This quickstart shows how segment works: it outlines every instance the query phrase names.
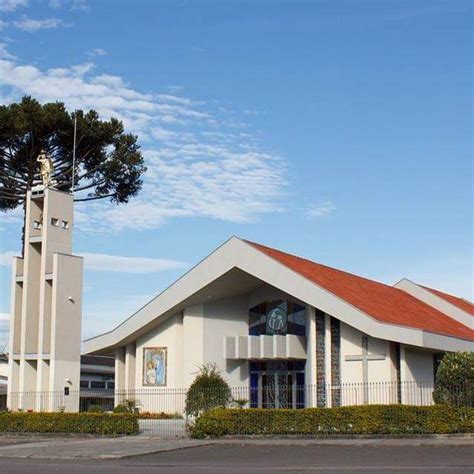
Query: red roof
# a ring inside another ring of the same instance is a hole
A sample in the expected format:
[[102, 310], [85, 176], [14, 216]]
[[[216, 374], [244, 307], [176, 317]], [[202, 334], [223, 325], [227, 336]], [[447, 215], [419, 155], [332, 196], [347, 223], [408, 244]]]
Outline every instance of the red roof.
[[424, 286], [422, 287], [427, 290], [462, 310], [474, 316], [474, 304], [469, 301], [431, 288]]
[[250, 245], [335, 295], [372, 317], [382, 322], [418, 329], [430, 332], [474, 341], [474, 330], [471, 329], [419, 300], [400, 289], [329, 267], [255, 243], [247, 241]]

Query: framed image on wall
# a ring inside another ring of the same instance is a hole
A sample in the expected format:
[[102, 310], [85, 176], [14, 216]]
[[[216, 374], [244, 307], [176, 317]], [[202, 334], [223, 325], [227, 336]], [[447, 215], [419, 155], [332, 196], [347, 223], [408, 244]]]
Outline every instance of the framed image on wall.
[[166, 386], [167, 378], [167, 347], [150, 347], [143, 349], [143, 386]]

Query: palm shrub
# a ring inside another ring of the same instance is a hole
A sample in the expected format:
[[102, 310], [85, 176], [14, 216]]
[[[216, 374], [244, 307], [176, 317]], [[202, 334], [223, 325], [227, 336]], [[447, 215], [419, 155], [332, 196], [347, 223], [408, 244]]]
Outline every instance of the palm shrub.
[[132, 399], [126, 399], [122, 403], [115, 406], [113, 410], [114, 413], [130, 413], [134, 414], [138, 413], [139, 410], [137, 401]]
[[456, 352], [445, 354], [438, 367], [436, 377], [435, 389], [433, 393], [433, 398], [436, 404], [448, 404], [456, 406], [474, 406], [474, 352]]
[[207, 364], [200, 367], [197, 376], [189, 388], [186, 395], [185, 410], [187, 415], [196, 417], [202, 413], [213, 408], [226, 408], [232, 400], [231, 390], [229, 386], [222, 376], [220, 372], [215, 364]]

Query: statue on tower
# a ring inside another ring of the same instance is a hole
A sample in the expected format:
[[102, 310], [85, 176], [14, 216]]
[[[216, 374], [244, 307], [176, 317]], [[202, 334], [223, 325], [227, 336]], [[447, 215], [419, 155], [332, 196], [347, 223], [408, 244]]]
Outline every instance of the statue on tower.
[[51, 185], [56, 184], [52, 177], [54, 170], [54, 166], [52, 161], [47, 155], [44, 149], [42, 149], [37, 159], [40, 164], [40, 173], [44, 187], [48, 187]]

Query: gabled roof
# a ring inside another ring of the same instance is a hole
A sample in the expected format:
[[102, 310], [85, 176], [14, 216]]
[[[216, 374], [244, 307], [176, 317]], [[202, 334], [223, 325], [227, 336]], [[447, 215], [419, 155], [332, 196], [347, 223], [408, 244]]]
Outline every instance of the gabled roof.
[[242, 240], [234, 236], [220, 246], [177, 280], [111, 331], [84, 341], [84, 352], [91, 354], [113, 354], [114, 349], [136, 341], [170, 317], [183, 311], [186, 307], [206, 302], [210, 298], [229, 297], [259, 285], [263, 282], [331, 315], [373, 337], [390, 340], [410, 345], [448, 351], [474, 350], [474, 330], [430, 306], [401, 289], [392, 287], [338, 270], [258, 244]]
[[382, 322], [409, 327], [443, 335], [451, 336], [474, 341], [474, 331], [448, 316], [417, 299], [402, 290], [371, 280], [323, 265], [268, 247], [253, 242], [247, 241], [250, 245], [313, 282], [367, 314]]
[[451, 295], [429, 287], [424, 286], [422, 287], [448, 302], [462, 310], [474, 316], [474, 304], [462, 298]]

